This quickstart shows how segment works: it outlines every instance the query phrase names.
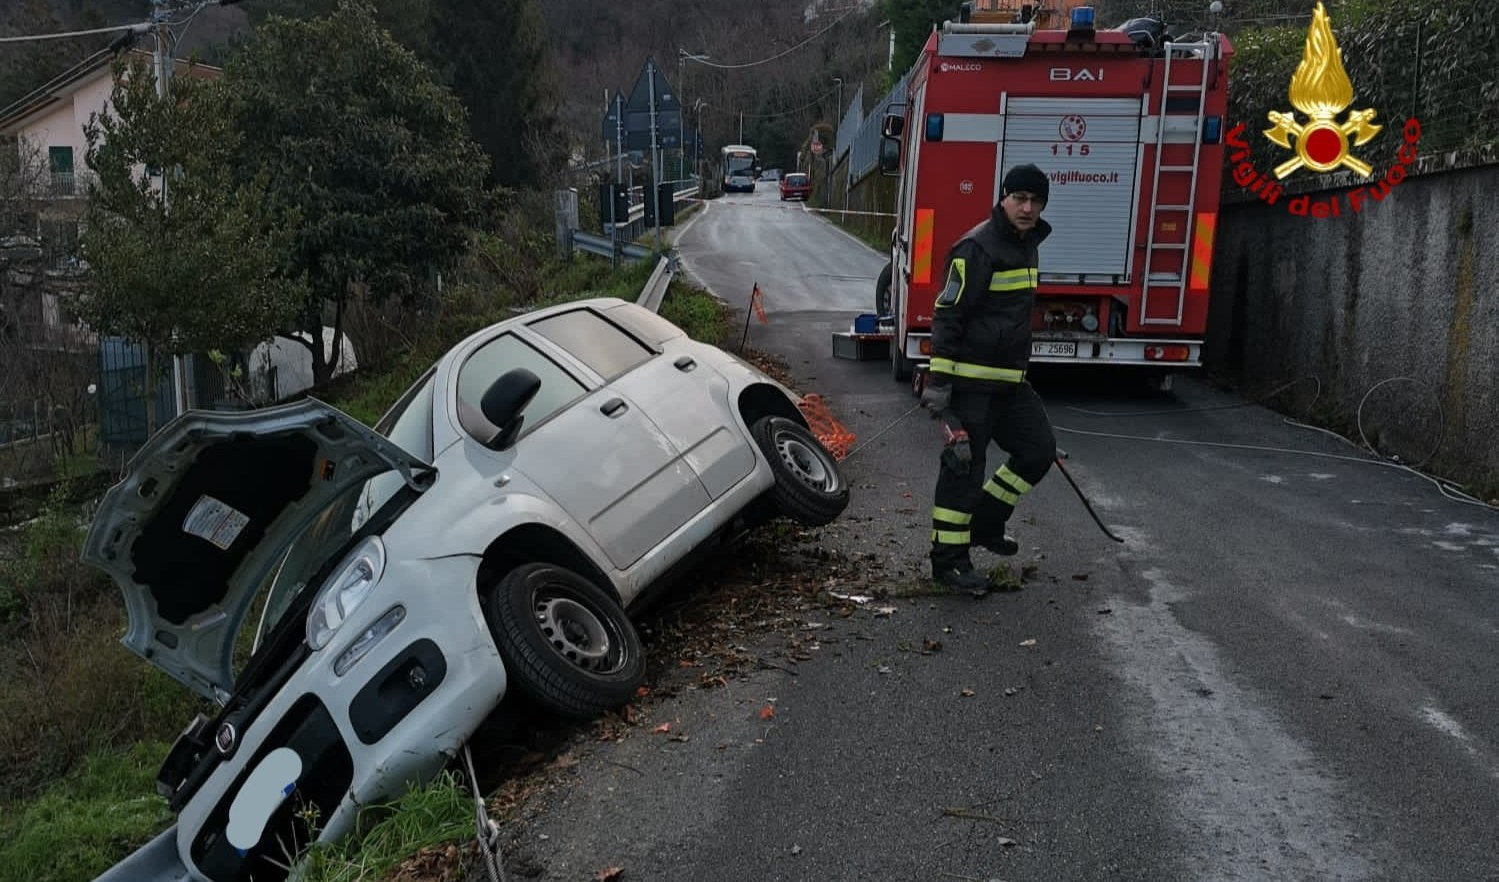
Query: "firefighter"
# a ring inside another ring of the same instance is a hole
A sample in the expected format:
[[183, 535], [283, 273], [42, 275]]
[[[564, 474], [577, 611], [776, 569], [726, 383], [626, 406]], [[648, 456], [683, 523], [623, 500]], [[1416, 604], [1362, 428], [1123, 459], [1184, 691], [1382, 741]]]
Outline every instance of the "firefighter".
[[[1001, 555], [1015, 555], [1019, 546], [1004, 530], [1017, 502], [1047, 474], [1056, 454], [1054, 435], [1041, 399], [1025, 378], [1031, 349], [1031, 317], [1037, 282], [1038, 248], [1052, 227], [1040, 216], [1049, 194], [1049, 179], [1036, 165], [1026, 164], [1010, 168], [1002, 181], [1002, 195], [988, 219], [961, 236], [947, 254], [946, 281], [936, 300], [933, 321], [933, 349], [921, 402], [944, 427], [945, 442], [934, 497], [931, 560], [935, 582], [982, 596], [988, 591], [989, 579], [974, 569], [969, 549], [974, 544]], [[986, 474], [986, 450], [992, 439], [1009, 457], [991, 476]]]

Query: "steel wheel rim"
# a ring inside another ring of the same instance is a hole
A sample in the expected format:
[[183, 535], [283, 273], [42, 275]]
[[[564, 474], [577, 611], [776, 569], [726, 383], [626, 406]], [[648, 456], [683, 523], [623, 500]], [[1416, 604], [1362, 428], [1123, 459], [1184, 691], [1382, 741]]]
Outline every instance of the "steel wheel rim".
[[578, 668], [596, 674], [610, 674], [622, 669], [627, 661], [627, 650], [614, 625], [586, 604], [565, 593], [539, 591], [533, 604], [537, 626], [543, 638], [554, 652]]
[[828, 464], [822, 451], [815, 449], [789, 433], [781, 433], [776, 437], [775, 445], [780, 458], [790, 472], [801, 482], [820, 491], [830, 493], [837, 490], [839, 479], [835, 470]]

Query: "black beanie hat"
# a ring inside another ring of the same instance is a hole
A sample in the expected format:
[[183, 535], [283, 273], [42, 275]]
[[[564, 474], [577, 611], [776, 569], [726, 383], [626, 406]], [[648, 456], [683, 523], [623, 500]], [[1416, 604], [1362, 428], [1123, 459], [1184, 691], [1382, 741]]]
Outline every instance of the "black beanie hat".
[[1043, 171], [1034, 164], [1023, 164], [1012, 167], [1006, 174], [1003, 181], [1001, 197], [1004, 197], [1015, 191], [1025, 191], [1033, 193], [1044, 203], [1049, 199], [1049, 180]]

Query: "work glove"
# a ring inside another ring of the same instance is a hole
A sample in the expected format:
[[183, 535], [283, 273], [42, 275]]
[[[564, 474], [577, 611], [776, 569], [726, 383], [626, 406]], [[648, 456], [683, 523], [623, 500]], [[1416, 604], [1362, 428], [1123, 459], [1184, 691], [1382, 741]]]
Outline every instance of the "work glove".
[[956, 475], [966, 475], [972, 462], [972, 452], [969, 434], [963, 428], [955, 428], [945, 423], [943, 427], [946, 441], [941, 459], [943, 466]]
[[951, 397], [951, 386], [947, 383], [936, 383], [929, 378], [923, 389], [920, 399], [920, 405], [930, 410], [934, 419], [950, 407]]

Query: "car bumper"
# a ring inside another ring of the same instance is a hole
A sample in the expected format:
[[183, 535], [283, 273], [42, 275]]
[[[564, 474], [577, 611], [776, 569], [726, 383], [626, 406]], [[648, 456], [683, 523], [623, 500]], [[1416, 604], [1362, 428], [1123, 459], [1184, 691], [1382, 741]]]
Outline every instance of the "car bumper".
[[[390, 563], [380, 585], [410, 586], [401, 591], [377, 590], [324, 649], [310, 657], [239, 737], [231, 755], [217, 767], [179, 813], [176, 841], [179, 859], [195, 878], [221, 882], [286, 878], [276, 865], [286, 863], [285, 841], [336, 840], [350, 829], [360, 808], [399, 796], [410, 783], [430, 780], [457, 751], [503, 696], [507, 679], [475, 591], [478, 557], [466, 556]], [[405, 618], [340, 677], [333, 664], [371, 624], [399, 604]], [[318, 820], [311, 831], [300, 818], [311, 814]]]

